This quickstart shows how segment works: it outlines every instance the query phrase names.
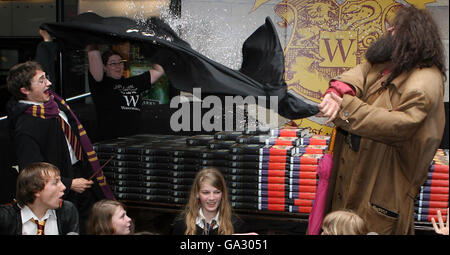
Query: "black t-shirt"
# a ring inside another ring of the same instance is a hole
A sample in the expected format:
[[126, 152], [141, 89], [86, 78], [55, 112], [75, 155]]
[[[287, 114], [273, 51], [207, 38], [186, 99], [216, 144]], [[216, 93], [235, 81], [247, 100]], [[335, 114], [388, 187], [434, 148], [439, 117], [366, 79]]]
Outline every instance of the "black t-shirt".
[[116, 138], [120, 136], [128, 136], [139, 132], [139, 126], [140, 114], [142, 102], [141, 93], [145, 90], [150, 88], [150, 72], [148, 71], [140, 75], [128, 78], [114, 79], [105, 75], [102, 81], [97, 82], [89, 72], [89, 85], [93, 100], [96, 107], [97, 113], [99, 132], [99, 139], [103, 140]]

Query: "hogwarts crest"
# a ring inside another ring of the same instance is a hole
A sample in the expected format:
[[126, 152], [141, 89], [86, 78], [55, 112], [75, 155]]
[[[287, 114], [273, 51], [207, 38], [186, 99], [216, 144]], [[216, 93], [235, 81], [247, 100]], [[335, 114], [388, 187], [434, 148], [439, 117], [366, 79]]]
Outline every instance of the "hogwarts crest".
[[[282, 20], [277, 25], [292, 31], [284, 50], [285, 58], [285, 80], [290, 91], [315, 103], [320, 103], [322, 94], [328, 87], [329, 80], [334, 77], [364, 61], [364, 54], [371, 43], [383, 35], [398, 10], [404, 4], [391, 0], [349, 0], [345, 1], [331, 0], [284, 0], [276, 4], [274, 11]], [[315, 134], [331, 134], [332, 127], [323, 126], [318, 118], [312, 117], [308, 119], [296, 120], [296, 124], [301, 127], [309, 127]], [[411, 0], [406, 2], [413, 4], [418, 8], [425, 8], [426, 3], [435, 2], [431, 0]], [[253, 11], [263, 4], [272, 0], [255, 0]]]

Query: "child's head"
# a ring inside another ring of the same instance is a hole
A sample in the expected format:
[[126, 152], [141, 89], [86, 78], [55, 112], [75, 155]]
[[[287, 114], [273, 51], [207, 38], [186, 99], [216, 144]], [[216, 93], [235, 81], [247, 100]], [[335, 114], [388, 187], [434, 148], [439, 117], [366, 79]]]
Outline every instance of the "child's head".
[[55, 166], [51, 164], [43, 162], [36, 163], [31, 163], [21, 171], [17, 179], [16, 194], [16, 200], [20, 206], [29, 205], [36, 203], [39, 203], [45, 206], [49, 209], [55, 209], [59, 207], [62, 201], [62, 197], [66, 188], [61, 182], [59, 169]]
[[193, 201], [197, 201], [196, 205], [207, 211], [216, 212], [220, 211], [226, 203], [221, 202], [227, 200], [227, 195], [226, 184], [222, 174], [216, 169], [212, 168], [207, 168], [198, 172], [193, 184], [191, 193]]
[[192, 185], [189, 200], [185, 209], [186, 222], [187, 226], [185, 234], [196, 234], [196, 226], [195, 228], [196, 219], [199, 215], [200, 207], [204, 214], [215, 214], [219, 213], [220, 221], [218, 233], [221, 234], [230, 234], [234, 231], [231, 222], [231, 216], [232, 212], [231, 205], [228, 199], [228, 193], [225, 180], [221, 172], [214, 168], [205, 168], [198, 172]]
[[324, 218], [322, 226], [323, 231], [321, 235], [366, 235], [368, 232], [363, 219], [353, 212], [344, 210], [335, 211], [330, 213]]
[[114, 234], [119, 235], [124, 235], [132, 233], [132, 223], [131, 219], [127, 216], [124, 205], [120, 202], [115, 200], [102, 200], [97, 202], [93, 205], [91, 213], [89, 217], [87, 229], [88, 234], [101, 235], [110, 235]]

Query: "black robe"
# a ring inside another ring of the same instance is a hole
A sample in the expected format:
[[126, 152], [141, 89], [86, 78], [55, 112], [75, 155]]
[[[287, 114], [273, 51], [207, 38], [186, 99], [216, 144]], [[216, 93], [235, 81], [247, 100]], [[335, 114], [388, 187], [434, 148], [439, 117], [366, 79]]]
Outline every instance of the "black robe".
[[287, 92], [287, 86], [283, 78], [284, 72], [284, 55], [274, 25], [268, 16], [265, 23], [261, 26], [243, 43], [243, 61], [240, 70], [233, 70], [208, 58], [192, 49], [188, 43], [179, 38], [175, 32], [165, 23], [160, 19], [153, 17], [143, 23], [124, 17], [114, 17], [104, 18], [94, 13], [82, 13], [70, 21], [59, 23], [43, 23], [41, 28], [46, 30], [59, 41], [66, 46], [82, 48], [89, 44], [109, 44], [127, 41], [139, 44], [145, 56], [149, 58], [154, 62], [162, 65], [172, 86], [180, 90], [192, 92], [193, 88], [198, 87], [206, 94], [252, 96], [266, 96], [267, 100], [266, 105], [269, 105], [270, 96], [276, 96], [278, 100], [278, 113], [285, 118], [294, 119], [309, 117], [319, 112], [317, 105], [309, 105], [298, 97]]
[[[74, 203], [79, 212], [80, 218], [80, 229], [83, 234], [85, 229], [85, 224], [89, 215], [91, 206], [97, 201], [105, 198], [105, 197], [96, 179], [93, 179], [94, 183], [90, 188], [80, 194], [70, 189], [73, 178], [82, 178], [89, 179], [92, 173], [92, 169], [87, 159], [87, 155], [83, 152], [83, 160], [79, 161], [76, 165], [72, 165], [68, 147], [66, 139], [61, 127], [56, 118], [44, 119], [27, 114], [25, 111], [31, 105], [22, 103], [12, 98], [7, 104], [8, 118], [10, 121], [10, 129], [13, 145], [20, 171], [30, 163], [39, 162], [46, 162], [52, 164], [59, 168], [62, 183], [66, 186], [65, 194], [63, 198]], [[59, 105], [59, 109], [64, 111], [69, 121], [72, 128], [77, 126], [76, 121], [68, 111], [62, 109], [66, 108]]]

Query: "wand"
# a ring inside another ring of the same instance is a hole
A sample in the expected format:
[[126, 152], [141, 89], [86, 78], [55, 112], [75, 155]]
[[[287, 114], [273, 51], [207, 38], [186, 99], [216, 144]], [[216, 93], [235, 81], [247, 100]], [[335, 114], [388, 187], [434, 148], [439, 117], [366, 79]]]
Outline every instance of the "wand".
[[104, 166], [105, 166], [113, 159], [115, 155], [112, 155], [100, 168], [100, 169], [95, 172], [94, 173], [88, 180], [92, 180], [93, 177], [102, 170]]

